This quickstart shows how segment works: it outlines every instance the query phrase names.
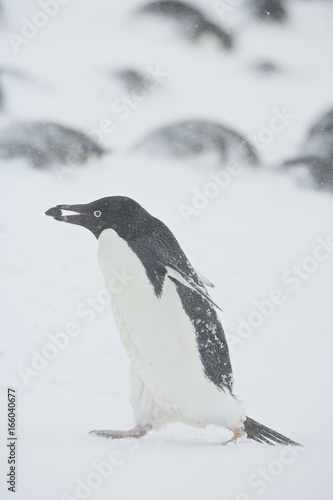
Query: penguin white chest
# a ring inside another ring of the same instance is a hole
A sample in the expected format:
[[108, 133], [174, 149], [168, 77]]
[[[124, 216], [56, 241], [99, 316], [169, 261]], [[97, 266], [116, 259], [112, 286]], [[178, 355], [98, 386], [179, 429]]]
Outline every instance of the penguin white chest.
[[111, 229], [105, 229], [99, 237], [99, 261], [109, 293], [116, 324], [123, 343], [131, 359], [133, 368], [148, 389], [155, 403], [170, 415], [170, 419], [181, 420], [194, 425], [204, 426], [210, 423], [222, 424], [230, 427], [241, 418], [242, 411], [238, 403], [228, 391], [223, 391], [206, 377], [197, 344], [195, 328], [183, 308], [175, 283], [165, 275], [161, 296], [157, 296], [140, 259], [124, 239]]
[[[103, 231], [99, 239], [99, 261], [107, 286], [116, 323], [123, 342], [134, 364], [135, 369], [144, 377], [146, 371], [154, 370], [161, 371], [163, 365], [169, 364], [168, 371], [170, 371], [170, 361], [175, 359], [176, 354], [180, 352], [184, 355], [198, 357], [195, 335], [192, 326], [182, 307], [175, 284], [166, 277], [161, 296], [157, 296], [153, 286], [150, 282], [144, 266], [139, 258], [124, 239], [120, 238], [114, 230], [108, 229]], [[190, 328], [191, 332], [186, 331]]]

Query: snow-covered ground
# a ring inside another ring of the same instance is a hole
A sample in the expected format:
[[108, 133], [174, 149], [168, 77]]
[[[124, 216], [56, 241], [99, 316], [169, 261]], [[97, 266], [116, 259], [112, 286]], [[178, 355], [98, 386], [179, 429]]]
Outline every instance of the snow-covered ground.
[[[303, 138], [314, 121], [332, 106], [333, 70], [333, 4], [328, 1], [288, 1], [290, 18], [286, 26], [262, 25], [248, 19], [241, 3], [226, 14], [223, 22], [235, 31], [236, 49], [228, 53], [207, 44], [192, 46], [160, 23], [131, 16], [140, 1], [59, 1], [57, 12], [14, 52], [7, 33], [21, 34], [24, 18], [32, 19], [41, 8], [38, 1], [3, 1], [0, 66], [17, 69], [22, 75], [3, 75], [4, 108], [0, 118], [2, 124], [23, 120], [50, 120], [95, 133], [112, 152], [79, 168], [68, 165], [38, 171], [21, 159], [0, 163], [1, 345], [1, 379], [0, 436], [1, 497], [23, 500], [90, 499], [229, 500], [332, 499], [331, 474], [333, 464], [332, 407], [332, 358], [333, 196], [297, 187], [291, 179], [264, 168], [250, 172], [245, 166], [222, 187], [212, 188], [212, 174], [218, 172], [208, 158], [200, 163], [148, 158], [130, 152], [131, 146], [156, 127], [179, 119], [198, 118], [211, 119], [229, 125], [257, 144], [265, 168], [301, 152]], [[128, 428], [134, 424], [129, 403], [129, 363], [115, 328], [96, 256], [96, 239], [83, 228], [57, 223], [44, 215], [45, 210], [60, 203], [84, 203], [116, 193], [132, 197], [172, 229], [195, 268], [214, 282], [213, 298], [222, 308], [221, 318], [231, 345], [236, 394], [246, 403], [247, 415], [304, 444], [304, 448], [271, 447], [248, 441], [223, 447], [218, 444], [230, 434], [213, 426], [201, 431], [174, 424], [137, 442], [96, 439], [87, 433], [91, 429]], [[154, 89], [125, 113], [114, 112], [115, 101], [121, 99], [124, 89], [111, 73], [122, 66], [160, 73]], [[17, 493], [8, 492], [5, 477], [8, 471], [6, 407], [8, 385], [17, 388]], [[288, 124], [267, 144], [257, 143], [262, 128], [267, 128], [276, 110], [289, 113]], [[252, 69], [257, 63], [268, 60], [280, 67], [280, 72], [264, 75]], [[197, 0], [196, 5], [218, 23], [222, 22], [212, 3]], [[95, 132], [106, 118], [114, 124], [113, 132]], [[191, 217], [184, 217], [184, 206], [196, 208]], [[199, 207], [198, 192], [205, 196]], [[57, 338], [63, 348], [54, 347]]]

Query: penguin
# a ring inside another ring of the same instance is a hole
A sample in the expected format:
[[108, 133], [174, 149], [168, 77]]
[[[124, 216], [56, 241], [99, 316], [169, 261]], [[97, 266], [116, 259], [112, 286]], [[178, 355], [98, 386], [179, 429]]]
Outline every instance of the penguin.
[[296, 182], [300, 186], [306, 188], [314, 189], [326, 192], [333, 192], [333, 158], [331, 161], [321, 158], [318, 156], [301, 156], [296, 158], [284, 161], [282, 164], [281, 168], [289, 174]]
[[281, 70], [279, 66], [274, 62], [267, 60], [262, 60], [252, 65], [252, 69], [262, 74], [263, 75], [269, 75], [269, 76], [274, 74], [281, 73]]
[[108, 438], [142, 437], [150, 430], [160, 430], [167, 422], [180, 422], [196, 427], [204, 428], [211, 423], [232, 430], [233, 436], [228, 442], [236, 442], [244, 435], [260, 443], [294, 445], [299, 444], [245, 416], [244, 405], [233, 392], [233, 376], [228, 347], [223, 328], [217, 314], [217, 306], [206, 291], [212, 284], [194, 269], [173, 234], [163, 222], [149, 214], [142, 206], [132, 199], [124, 196], [110, 196], [86, 204], [59, 205], [48, 210], [46, 214], [56, 220], [85, 227], [91, 231], [98, 241], [98, 258], [108, 291], [117, 329], [131, 361], [131, 398], [136, 424], [131, 430], [96, 430], [90, 432]]
[[260, 162], [257, 152], [253, 146], [240, 134], [227, 126], [211, 121], [196, 119], [191, 119], [172, 123], [161, 127], [146, 136], [133, 147], [134, 151], [142, 152], [151, 156], [169, 156], [181, 159], [190, 159], [201, 154], [214, 153], [217, 155], [217, 163], [222, 164], [232, 161], [243, 163], [254, 166], [257, 166]]
[[169, 18], [179, 25], [181, 27], [183, 35], [189, 38], [193, 43], [205, 35], [212, 35], [224, 49], [229, 50], [233, 47], [233, 38], [230, 33], [215, 23], [208, 20], [202, 12], [198, 9], [181, 1], [162, 0], [160, 1], [153, 1], [138, 9], [138, 14], [144, 14], [153, 15], [163, 19]]
[[250, 4], [253, 14], [257, 20], [262, 21], [276, 22], [280, 23], [286, 21], [288, 16], [284, 1], [285, 0], [251, 0]]
[[302, 154], [298, 157], [284, 161], [279, 168], [291, 174], [298, 184], [302, 186], [329, 192], [333, 192], [333, 110], [331, 109], [319, 118], [310, 129], [304, 142], [302, 149]]
[[26, 122], [24, 123], [15, 123], [6, 127], [2, 128], [0, 136], [0, 158], [9, 159], [20, 157], [26, 158], [31, 165], [37, 168], [43, 168], [56, 163], [65, 163], [70, 162], [74, 164], [80, 164], [88, 160], [90, 156], [102, 156], [106, 151], [92, 139], [81, 131], [52, 122]]
[[307, 156], [317, 156], [332, 163], [333, 159], [333, 109], [330, 109], [316, 121], [310, 129], [305, 140], [302, 151]]
[[[129, 68], [124, 68], [114, 71], [113, 73], [116, 78], [121, 81], [124, 86], [126, 86], [127, 91], [132, 91], [139, 87], [147, 87], [147, 75], [140, 71], [135, 69]], [[148, 84], [149, 86], [149, 81]]]

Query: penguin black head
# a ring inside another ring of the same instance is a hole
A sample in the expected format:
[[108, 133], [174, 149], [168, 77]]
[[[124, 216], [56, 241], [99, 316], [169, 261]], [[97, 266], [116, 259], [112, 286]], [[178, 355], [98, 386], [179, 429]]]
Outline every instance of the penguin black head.
[[[103, 231], [110, 228], [116, 231], [120, 236], [128, 241], [142, 232], [146, 226], [147, 220], [152, 218], [140, 205], [131, 198], [119, 196], [112, 196], [103, 198], [86, 204], [78, 205], [59, 205], [50, 209], [45, 212], [46, 215], [51, 216], [56, 220], [78, 225], [82, 226], [88, 229], [98, 238]], [[62, 215], [63, 210], [75, 212], [75, 215]]]

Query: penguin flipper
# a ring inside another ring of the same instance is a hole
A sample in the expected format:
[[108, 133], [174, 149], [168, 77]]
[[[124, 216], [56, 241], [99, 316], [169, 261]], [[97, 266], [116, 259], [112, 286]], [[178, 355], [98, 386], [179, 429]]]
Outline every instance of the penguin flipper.
[[203, 284], [199, 284], [193, 280], [190, 276], [186, 275], [178, 269], [174, 267], [166, 266], [167, 276], [170, 279], [176, 281], [181, 284], [195, 291], [201, 295], [207, 300], [214, 306], [218, 309], [222, 311], [222, 310], [210, 297], [206, 291]]
[[200, 282], [203, 284], [201, 285], [207, 286], [213, 288], [216, 286], [207, 278], [202, 274], [195, 270], [196, 273]]
[[302, 445], [257, 422], [252, 419], [247, 417], [244, 423], [244, 430], [248, 438], [256, 441], [260, 443], [265, 443], [271, 445], [281, 444], [282, 445], [302, 446]]

